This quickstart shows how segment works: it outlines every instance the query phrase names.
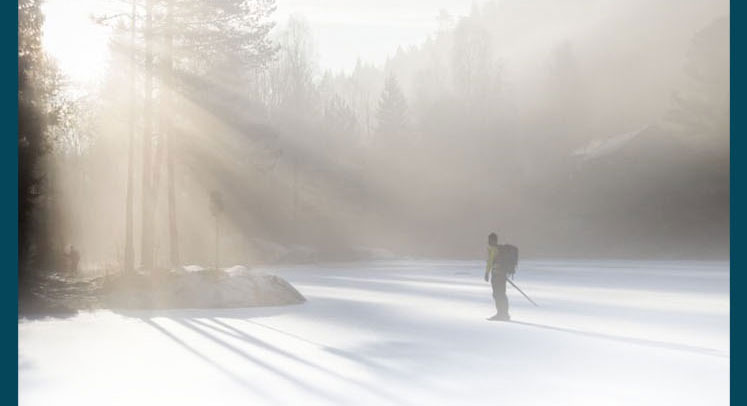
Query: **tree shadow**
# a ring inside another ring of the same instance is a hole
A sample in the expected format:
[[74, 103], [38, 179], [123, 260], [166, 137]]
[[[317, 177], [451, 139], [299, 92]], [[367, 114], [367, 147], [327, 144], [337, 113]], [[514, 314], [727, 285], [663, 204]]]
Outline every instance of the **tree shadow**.
[[673, 350], [682, 351], [723, 358], [729, 358], [729, 354], [719, 350], [703, 347], [680, 344], [661, 341], [643, 339], [631, 337], [619, 336], [595, 332], [574, 329], [513, 320], [509, 323], [568, 333], [587, 337], [596, 338], [631, 344], [646, 346], [656, 348], [661, 348]]
[[[256, 338], [237, 328], [214, 318], [207, 319], [227, 330], [216, 327], [202, 321], [194, 319], [188, 319], [184, 321], [199, 325], [244, 341], [258, 347], [272, 352], [283, 357], [311, 368], [357, 387], [359, 389], [364, 390], [379, 397], [402, 404], [402, 400], [397, 398], [388, 392], [362, 383], [332, 370], [310, 362], [296, 355], [271, 345], [266, 342]], [[267, 327], [259, 323], [248, 321], [251, 323], [265, 327]], [[277, 332], [282, 331], [278, 329], [270, 328]], [[321, 346], [326, 349], [329, 347]], [[319, 346], [317, 343], [313, 345]]]
[[163, 327], [152, 320], [143, 317], [142, 321], [174, 342], [187, 351], [215, 369], [236, 383], [253, 391], [262, 397], [268, 400], [272, 399], [268, 393], [256, 387], [240, 376], [232, 372], [194, 348]]
[[[416, 279], [401, 275], [387, 275], [388, 280], [366, 276], [322, 276], [321, 280], [333, 280], [339, 286], [349, 289], [370, 292], [379, 292], [414, 297], [444, 300], [473, 304], [486, 305], [486, 311], [490, 311], [492, 304], [490, 284], [471, 280], [438, 280], [433, 277]], [[616, 303], [597, 303], [591, 298], [586, 301], [590, 304], [583, 309], [583, 313], [597, 317], [609, 317], [613, 315], [616, 319], [640, 322], [646, 322], [655, 319], [659, 321], [675, 321], [684, 325], [706, 325], [722, 322], [720, 318], [691, 309], [647, 309], [644, 319], [639, 307], [635, 307], [630, 303], [621, 301]], [[539, 301], [544, 312], [565, 313], [578, 310], [578, 302], [583, 301], [584, 297], [554, 298], [556, 297], [543, 298], [541, 290], [538, 298], [530, 289], [524, 291]], [[507, 286], [507, 292], [511, 309], [531, 308], [530, 303], [513, 287]], [[323, 286], [322, 283], [310, 283], [306, 286]], [[418, 283], [414, 286], [411, 282]]]
[[[219, 363], [199, 351], [182, 339], [156, 322], [150, 317], [163, 317], [172, 321], [236, 355], [246, 361], [282, 378], [308, 393], [331, 404], [345, 404], [345, 400], [316, 386], [311, 385], [289, 371], [277, 367], [256, 357], [220, 338], [220, 334], [238, 339], [245, 343], [280, 356], [286, 359], [310, 368], [353, 386], [360, 391], [365, 391], [379, 398], [383, 403], [406, 404], [404, 400], [400, 399], [384, 390], [348, 377], [272, 345], [220, 320], [216, 319], [214, 312], [210, 311], [210, 317], [202, 317], [202, 311], [194, 311], [183, 317], [183, 311], [175, 312], [148, 312], [148, 316], [140, 315], [139, 319], [212, 367], [239, 384], [260, 395], [271, 403], [276, 403], [281, 400], [252, 385], [242, 377], [232, 372]], [[244, 313], [244, 318], [234, 317], [244, 321], [279, 332], [280, 330], [247, 320]], [[261, 314], [265, 315], [272, 313], [272, 309], [265, 309]], [[236, 316], [235, 310], [218, 317], [228, 314]], [[329, 347], [313, 343], [325, 349]], [[133, 312], [127, 312], [129, 316], [133, 317]]]
[[275, 374], [294, 384], [307, 392], [317, 396], [333, 403], [340, 403], [341, 400], [306, 383], [294, 376], [270, 364], [250, 355], [238, 348], [196, 326], [187, 319], [175, 318], [174, 321], [215, 343], [251, 363], [259, 366], [270, 372]]
[[[366, 366], [370, 368], [383, 371], [390, 375], [395, 375], [400, 374], [399, 372], [382, 364], [378, 363], [352, 352], [313, 341], [297, 335], [259, 322], [247, 319], [242, 319], [241, 321], [255, 325], [284, 335], [320, 348], [328, 352]], [[401, 377], [407, 377], [404, 373]]]

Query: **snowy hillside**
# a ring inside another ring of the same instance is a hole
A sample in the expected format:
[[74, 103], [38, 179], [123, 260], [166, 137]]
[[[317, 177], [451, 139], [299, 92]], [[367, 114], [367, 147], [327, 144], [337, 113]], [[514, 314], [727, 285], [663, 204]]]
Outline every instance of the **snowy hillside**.
[[19, 393], [21, 405], [134, 405], [332, 404], [593, 405], [726, 405], [729, 401], [729, 264], [697, 262], [557, 261], [522, 261], [515, 282], [541, 306], [535, 308], [509, 286], [513, 323], [485, 321], [493, 312], [490, 286], [482, 280], [483, 262], [391, 261], [271, 269], [301, 291], [308, 301], [299, 305], [263, 308], [126, 312], [96, 311], [65, 319], [19, 320]]

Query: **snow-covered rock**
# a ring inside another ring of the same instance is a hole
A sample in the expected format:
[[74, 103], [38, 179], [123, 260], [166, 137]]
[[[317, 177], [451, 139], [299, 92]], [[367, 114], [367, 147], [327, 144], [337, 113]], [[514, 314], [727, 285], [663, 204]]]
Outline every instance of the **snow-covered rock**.
[[140, 309], [157, 308], [220, 308], [287, 305], [301, 303], [306, 300], [292, 285], [278, 276], [251, 270], [242, 266], [235, 266], [222, 271], [206, 270], [198, 266], [192, 265], [179, 272], [174, 272], [155, 280], [148, 277], [142, 277], [127, 281], [123, 280], [110, 285], [105, 300], [107, 307]]

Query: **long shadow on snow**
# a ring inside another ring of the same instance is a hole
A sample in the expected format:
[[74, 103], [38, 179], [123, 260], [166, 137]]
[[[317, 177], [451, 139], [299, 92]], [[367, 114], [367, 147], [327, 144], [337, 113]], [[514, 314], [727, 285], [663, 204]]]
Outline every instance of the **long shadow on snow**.
[[[158, 311], [159, 316], [168, 318], [214, 342], [245, 359], [293, 383], [308, 392], [333, 403], [338, 403], [342, 400], [325, 393], [293, 376], [246, 353], [204, 330], [206, 328], [237, 338], [260, 348], [270, 351], [339, 379], [384, 399], [400, 404], [407, 404], [401, 399], [397, 399], [391, 394], [347, 377], [323, 367], [312, 363], [286, 351], [279, 349], [244, 332], [214, 318], [206, 317], [205, 318], [231, 331], [226, 331], [191, 317], [178, 317], [178, 311]], [[172, 333], [148, 318], [140, 318], [147, 324], [151, 326], [187, 350], [223, 373], [233, 380], [261, 394], [265, 398], [270, 399], [269, 394], [260, 392], [256, 387], [252, 387], [238, 375], [234, 374], [196, 350]], [[363, 360], [359, 357], [352, 357], [344, 351], [337, 351], [329, 347], [325, 347], [329, 352], [359, 362]], [[196, 310], [189, 312], [193, 315], [208, 312], [201, 310]], [[268, 311], [258, 313], [265, 315], [273, 309], [264, 309]], [[270, 328], [260, 323], [250, 322], [266, 328]], [[237, 309], [233, 312], [223, 312], [235, 315]], [[250, 320], [240, 319], [249, 322]]]
[[[416, 337], [438, 337], [454, 333], [456, 325], [442, 326], [427, 322], [423, 323], [419, 317], [408, 317], [400, 311], [387, 310], [387, 306], [361, 301], [326, 298], [310, 298], [306, 305], [290, 308], [267, 308], [191, 310], [186, 311], [190, 317], [202, 317], [214, 321], [215, 317], [232, 318], [281, 333], [320, 347], [328, 352], [385, 372], [390, 376], [396, 371], [390, 370], [386, 371], [383, 365], [373, 361], [378, 357], [400, 362], [409, 360], [428, 359], [436, 363], [449, 363], [456, 360], [450, 356], [459, 357], [461, 352], [458, 345], [447, 345], [449, 351], [444, 352], [443, 343], [438, 348], [429, 346], [427, 341], [407, 342], [390, 342], [383, 353], [380, 348], [359, 348], [353, 352], [339, 349], [315, 342], [271, 326], [251, 320], [252, 317], [266, 316], [289, 312], [295, 309], [317, 320], [327, 323], [372, 330], [378, 332], [392, 332], [398, 335], [404, 332], [410, 332]], [[692, 352], [723, 357], [724, 353], [712, 349], [577, 330], [517, 322], [520, 324], [591, 337], [647, 346]], [[325, 394], [270, 366], [262, 363], [219, 339], [184, 321], [184, 310], [178, 311], [160, 311], [155, 313], [175, 320], [205, 336], [245, 358], [290, 380], [308, 391], [329, 399]], [[474, 340], [475, 345], [480, 344], [483, 329], [464, 324], [458, 327], [460, 337], [464, 340], [460, 345], [468, 344]], [[375, 283], [360, 277], [360, 284], [356, 285], [354, 280], [348, 280], [345, 284], [349, 286], [361, 286], [368, 290], [377, 290], [392, 293], [392, 286], [388, 283]], [[394, 292], [405, 295], [409, 294], [430, 297], [443, 297], [442, 292], [426, 293], [421, 289], [403, 288], [399, 289], [407, 292]], [[489, 302], [489, 298], [482, 298], [473, 294], [455, 294], [460, 300]], [[339, 308], [344, 308], [357, 316], [344, 321], [339, 320]], [[281, 350], [276, 350], [282, 355], [298, 361], [298, 357]], [[257, 346], [257, 340], [253, 337], [247, 340]], [[411, 351], [420, 352], [420, 356], [414, 356]], [[313, 312], [307, 312], [309, 306], [314, 307]], [[383, 398], [389, 396], [385, 393], [378, 393]], [[414, 369], [424, 366], [413, 364]], [[392, 351], [398, 348], [403, 351]], [[238, 338], [236, 334], [228, 334]], [[151, 317], [154, 312], [148, 312]], [[179, 339], [171, 335], [172, 339]]]
[[402, 373], [385, 365], [359, 355], [353, 352], [316, 342], [300, 336], [269, 325], [265, 324], [249, 319], [241, 319], [240, 321], [247, 323], [282, 334], [318, 348], [338, 356], [363, 365], [371, 369], [379, 370], [389, 375], [401, 375], [402, 378], [412, 379], [411, 375]]
[[291, 360], [348, 383], [382, 398], [402, 404], [402, 400], [396, 398], [385, 391], [364, 384], [351, 378], [342, 375], [332, 370], [310, 362], [296, 355], [273, 346], [263, 341], [251, 336], [245, 332], [235, 327], [214, 318], [209, 318], [210, 321], [230, 331], [227, 331], [196, 319], [185, 319], [185, 321], [205, 327], [226, 335], [242, 340], [248, 343], [272, 352]]
[[509, 323], [539, 328], [549, 330], [574, 334], [582, 336], [602, 339], [651, 347], [660, 348], [698, 353], [704, 355], [714, 356], [724, 358], [729, 358], [728, 354], [721, 351], [709, 348], [672, 343], [660, 341], [641, 339], [593, 332], [547, 325], [513, 320]]
[[[192, 309], [137, 311], [117, 311], [122, 315], [144, 319], [158, 316], [176, 319], [188, 317], [212, 319], [216, 317], [236, 319], [266, 328], [272, 329], [300, 340], [309, 341], [301, 337], [249, 319], [253, 317], [266, 317], [291, 312], [291, 306], [273, 307], [229, 309]], [[442, 289], [429, 289], [432, 293], [408, 286], [398, 285], [398, 291], [392, 292], [392, 284], [369, 280], [366, 278], [346, 277], [344, 278], [331, 278], [349, 288], [432, 298], [442, 298], [490, 304], [490, 298], [461, 292], [453, 292], [445, 296]], [[380, 308], [374, 308], [363, 303], [358, 310], [364, 317], [353, 318], [353, 324], [376, 331], [391, 325], [395, 331], [402, 325], [407, 325], [406, 330], [425, 335], [438, 334], [441, 329], [435, 329], [425, 324], [418, 325], [417, 321], [409, 318], [396, 317], [391, 313], [380, 316]], [[718, 356], [728, 356], [721, 350], [629, 337], [622, 337], [602, 333], [582, 331], [559, 327], [536, 325], [549, 329], [575, 333], [597, 338], [610, 339], [630, 343]], [[308, 303], [323, 311], [314, 315], [331, 323], [339, 323], [334, 311], [338, 306], [351, 307], [350, 301], [328, 298], [317, 298]], [[352, 352], [317, 343], [313, 343], [331, 353], [379, 370], [387, 367]], [[595, 305], [593, 313], [609, 315], [609, 311], [619, 312], [620, 306]], [[655, 311], [670, 321], [672, 317], [693, 318], [693, 314], [684, 312], [665, 312]], [[543, 310], [553, 312], [564, 312], [564, 305], [556, 303], [554, 307], [545, 306]], [[464, 334], [471, 336], [471, 332], [465, 330]], [[389, 373], [397, 372], [390, 369]], [[469, 280], [468, 285], [474, 284]], [[420, 351], [426, 350], [421, 346]]]
[[208, 339], [251, 363], [259, 366], [270, 372], [275, 374], [294, 384], [305, 391], [329, 402], [336, 403], [341, 403], [340, 399], [309, 385], [298, 378], [249, 354], [194, 325], [185, 319], [175, 318], [174, 321]]
[[[670, 275], [666, 276], [646, 274], [639, 272], [630, 272], [620, 275], [611, 275], [604, 271], [600, 271], [596, 273], [592, 270], [586, 270], [582, 272], [540, 270], [529, 269], [517, 271], [517, 278], [515, 282], [519, 284], [524, 283], [531, 284], [538, 283], [564, 287], [593, 288], [651, 290], [670, 293], [703, 294], [728, 294], [729, 288], [728, 274], [724, 279], [719, 276], [707, 275], [700, 277], [688, 275]], [[418, 282], [427, 282], [435, 284], [466, 283], [472, 285], [482, 285], [483, 270], [472, 270], [447, 275], [433, 274], [424, 277], [419, 275], [392, 275], [390, 279], [404, 280]]]
[[[415, 318], [408, 318], [401, 315], [397, 316], [397, 312], [388, 312], [380, 306], [366, 303], [351, 303], [347, 301], [338, 299], [324, 298], [311, 301], [317, 308], [317, 317], [323, 318], [330, 323], [337, 323], [335, 309], [345, 304], [350, 309], [359, 308], [354, 312], [365, 314], [365, 317], [359, 317], [347, 322], [360, 328], [366, 328], [379, 332], [397, 332], [408, 331], [418, 337], [447, 337], [455, 332], [456, 326], [450, 325], [435, 325], [431, 323], [425, 323]], [[689, 352], [712, 356], [728, 358], [728, 354], [716, 349], [674, 343], [621, 336], [518, 321], [513, 321], [512, 324], [539, 327], [550, 330], [575, 334], [600, 339], [610, 340], [643, 346]], [[484, 344], [484, 324], [471, 325], [464, 324], [458, 326], [461, 343], [440, 343], [450, 351], [444, 352], [442, 348], [437, 351], [429, 349], [427, 340], [418, 342], [415, 348], [423, 354], [425, 359], [438, 360], [445, 363], [456, 362], [463, 355], [462, 348], [466, 346], [478, 346]], [[391, 358], [393, 353], [389, 351], [382, 353], [377, 351], [374, 355], [384, 355]], [[449, 355], [454, 355], [456, 359], [449, 360]], [[404, 343], [396, 343], [398, 348]], [[408, 357], [403, 351], [403, 357]]]
[[[112, 310], [117, 314], [146, 321], [150, 325], [156, 327], [164, 334], [168, 333], [162, 327], [155, 325], [150, 319], [157, 317], [161, 317], [174, 320], [181, 319], [188, 319], [192, 321], [197, 318], [202, 318], [217, 322], [216, 318], [236, 320], [276, 332], [317, 347], [327, 352], [356, 363], [384, 372], [390, 376], [399, 375], [404, 378], [412, 379], [412, 377], [390, 367], [349, 351], [314, 341], [269, 325], [252, 320], [257, 317], [267, 317], [289, 313], [296, 309], [303, 308], [303, 304], [298, 305], [269, 307], [235, 308], [189, 309], [124, 310]], [[186, 346], [185, 342], [178, 340], [179, 345]], [[169, 333], [168, 338], [177, 338]], [[315, 302], [325, 302], [324, 299]], [[387, 396], [382, 391], [383, 397]], [[193, 352], [191, 348], [188, 349]]]
[[[445, 299], [475, 302], [487, 302], [491, 300], [474, 294], [453, 292], [444, 296], [444, 290], [437, 288], [418, 288], [394, 282], [383, 282], [378, 280], [361, 277], [349, 276], [351, 277], [321, 277], [334, 280], [348, 289], [355, 289], [365, 291], [376, 291], [393, 294], [410, 295], [432, 298], [444, 297]], [[728, 357], [725, 352], [715, 349], [667, 342], [620, 336], [594, 332], [587, 332], [559, 327], [543, 326], [558, 331], [573, 332], [591, 337], [608, 339], [640, 345], [656, 347], [722, 357]], [[715, 323], [719, 321], [713, 317], [695, 314], [691, 312], [648, 310], [646, 314], [650, 317], [653, 313], [662, 320], [670, 320], [674, 318], [686, 325], [703, 325], [703, 323]], [[640, 321], [636, 316], [639, 311], [622, 306], [595, 304], [585, 310], [586, 314], [590, 313], [595, 315], [608, 317], [612, 313], [622, 320]], [[567, 313], [565, 302], [556, 300], [553, 307], [544, 306], [545, 311]], [[365, 324], [380, 327], [368, 314]], [[327, 297], [322, 300], [336, 300]], [[392, 290], [392, 285], [396, 285], [396, 290]], [[314, 302], [318, 303], [320, 299], [315, 299]], [[384, 323], [391, 322], [388, 318]]]
[[[568, 286], [641, 289], [670, 292], [691, 293], [727, 294], [729, 289], [729, 263], [701, 263], [697, 261], [688, 261], [681, 263], [634, 261], [539, 261], [527, 260], [520, 264], [517, 274], [521, 276], [520, 281], [535, 282], [551, 280], [557, 286]], [[479, 284], [482, 280], [484, 261], [460, 261], [443, 263], [437, 262], [417, 261], [402, 267], [392, 265], [373, 267], [369, 264], [351, 263], [346, 266], [360, 270], [367, 270], [371, 274], [382, 278], [408, 280], [420, 282], [427, 280], [436, 283], [446, 283], [455, 282], [459, 279]], [[344, 278], [354, 276], [335, 266], [332, 273], [327, 276]]]
[[[201, 322], [197, 323], [192, 319], [172, 316], [176, 311], [164, 311], [167, 313], [172, 313], [171, 317], [166, 317], [216, 343], [252, 363], [262, 367], [270, 372], [275, 374], [293, 383], [308, 392], [326, 400], [331, 403], [340, 403], [342, 400], [331, 396], [301, 381], [297, 378], [254, 357], [229, 344], [193, 325], [190, 322], [208, 327], [213, 327]], [[146, 317], [139, 317], [142, 321], [176, 343], [180, 346], [232, 380], [252, 391], [271, 402], [277, 402], [278, 400], [256, 386], [254, 386], [240, 376], [227, 369], [220, 364], [198, 351], [176, 335], [154, 321]], [[258, 340], [254, 339], [254, 344], [261, 343], [261, 348], [270, 349], [277, 352], [278, 350]], [[163, 314], [163, 311], [157, 313]]]
[[[728, 295], [729, 289], [728, 271], [725, 277], [714, 280], [713, 275], [692, 273], [696, 275], [653, 275], [642, 272], [629, 272], [625, 275], [614, 274], [605, 271], [587, 270], [577, 272], [571, 271], [553, 271], [528, 269], [516, 271], [519, 277], [514, 281], [521, 286], [523, 282], [530, 285], [539, 283], [541, 287], [556, 286], [560, 288], [573, 287], [582, 288], [627, 289], [653, 291], [664, 293], [701, 294], [719, 294]], [[390, 284], [400, 281], [420, 284], [427, 286], [448, 288], [459, 285], [463, 288], [475, 289], [490, 285], [483, 281], [483, 269], [462, 271], [449, 273], [439, 272], [421, 274], [388, 272], [373, 276], [361, 276], [340, 274], [318, 277], [322, 279], [341, 281], [368, 280], [375, 283], [390, 279]]]
[[156, 330], [189, 352], [226, 376], [240, 385], [249, 389], [255, 392], [262, 397], [271, 401], [271, 397], [264, 391], [251, 384], [240, 376], [225, 368], [221, 365], [195, 349], [184, 341], [179, 338], [175, 335], [153, 321], [149, 319], [143, 318], [142, 321]]
[[[474, 304], [486, 304], [486, 312], [492, 311], [492, 300], [490, 285], [484, 282], [483, 292], [476, 291], [471, 293], [467, 292], [463, 289], [449, 290], [445, 283], [421, 281], [423, 287], [416, 287], [409, 283], [400, 283], [362, 277], [348, 276], [350, 277], [320, 277], [323, 279], [334, 280], [337, 285], [349, 289], [364, 292], [375, 291], [390, 294], [438, 299], [446, 301], [459, 301], [470, 302]], [[588, 304], [583, 307], [585, 315], [608, 318], [612, 315], [620, 320], [638, 322], [647, 322], [640, 318], [640, 308], [628, 306], [623, 303], [619, 305], [594, 303], [593, 301], [553, 299], [549, 302], [543, 303], [537, 298], [544, 311], [568, 314], [579, 308], [579, 305]], [[658, 320], [675, 321], [682, 325], [699, 326], [707, 325], [714, 326], [720, 326], [722, 319], [711, 314], [705, 314], [695, 311], [681, 311], [646, 309], [646, 317]], [[526, 305], [524, 297], [516, 297], [511, 304], [511, 308], [521, 308]], [[472, 281], [462, 284], [474, 287]], [[509, 287], [508, 291], [510, 295], [514, 288]], [[327, 287], [323, 282], [317, 286]], [[316, 286], [309, 283], [304, 286]], [[532, 295], [531, 290], [526, 293]], [[453, 285], [459, 285], [456, 281]]]

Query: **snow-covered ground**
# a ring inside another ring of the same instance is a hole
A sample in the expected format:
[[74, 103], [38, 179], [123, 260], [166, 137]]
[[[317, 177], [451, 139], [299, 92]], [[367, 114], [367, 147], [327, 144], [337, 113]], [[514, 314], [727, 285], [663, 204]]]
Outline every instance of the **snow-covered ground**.
[[19, 393], [21, 405], [138, 405], [361, 404], [553, 405], [726, 405], [729, 401], [729, 263], [693, 262], [559, 261], [523, 261], [514, 281], [541, 306], [534, 307], [509, 286], [512, 323], [485, 321], [493, 312], [490, 285], [482, 280], [483, 262], [427, 261], [397, 261], [305, 266], [268, 269], [289, 281], [309, 300], [305, 304], [266, 308], [140, 312], [97, 311], [66, 319], [19, 321]]

